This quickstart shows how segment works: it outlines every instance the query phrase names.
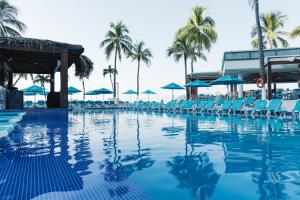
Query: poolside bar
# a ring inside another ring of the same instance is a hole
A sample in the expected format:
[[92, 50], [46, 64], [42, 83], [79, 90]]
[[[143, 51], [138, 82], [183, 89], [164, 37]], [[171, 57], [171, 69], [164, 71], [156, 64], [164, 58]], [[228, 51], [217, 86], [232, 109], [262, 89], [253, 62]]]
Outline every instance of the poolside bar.
[[[77, 65], [81, 65], [80, 58], [81, 54], [84, 52], [84, 48], [80, 45], [76, 45], [44, 40], [29, 38], [20, 38], [0, 37], [0, 84], [8, 89], [8, 94], [13, 91], [19, 91], [22, 97], [22, 91], [20, 91], [16, 88], [14, 88], [13, 77], [14, 73], [22, 74], [20, 73], [35, 74], [47, 74], [51, 75], [50, 92], [47, 99], [47, 108], [68, 108], [68, 68], [74, 64]], [[60, 72], [60, 83], [61, 87], [59, 92], [55, 92], [55, 73]], [[20, 104], [18, 108], [22, 108], [23, 102]], [[10, 99], [6, 100], [10, 102]]]

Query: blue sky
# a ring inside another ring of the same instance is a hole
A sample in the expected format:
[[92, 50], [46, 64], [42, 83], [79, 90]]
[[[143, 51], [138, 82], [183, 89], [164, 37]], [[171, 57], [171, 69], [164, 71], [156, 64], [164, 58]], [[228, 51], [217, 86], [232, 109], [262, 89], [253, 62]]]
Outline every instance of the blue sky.
[[[255, 22], [254, 13], [250, 7], [247, 0], [155, 0], [148, 1], [144, 0], [87, 0], [83, 1], [69, 0], [11, 0], [10, 2], [17, 6], [20, 11], [20, 18], [28, 27], [25, 36], [30, 37], [53, 40], [83, 45], [85, 49], [85, 54], [92, 59], [95, 64], [95, 70], [86, 85], [88, 90], [103, 87], [110, 87], [109, 79], [102, 76], [102, 69], [113, 63], [113, 60], [106, 60], [103, 49], [99, 49], [99, 43], [103, 40], [111, 22], [122, 20], [129, 28], [131, 37], [135, 40], [143, 40], [152, 51], [154, 55], [150, 69], [143, 65], [141, 72], [141, 90], [151, 89], [160, 94], [152, 99], [158, 100], [162, 98], [166, 99], [170, 98], [170, 92], [159, 88], [170, 82], [184, 83], [184, 70], [182, 61], [176, 64], [172, 58], [166, 56], [166, 50], [171, 44], [174, 38], [174, 34], [177, 29], [185, 24], [193, 9], [196, 5], [209, 7], [210, 15], [216, 20], [216, 29], [218, 33], [218, 41], [207, 55], [207, 62], [201, 61], [195, 65], [195, 71], [216, 71], [220, 69], [224, 51], [233, 50], [242, 50], [251, 49], [250, 42], [250, 31]], [[289, 16], [286, 25], [286, 30], [290, 30], [300, 24], [299, 16], [300, 0], [262, 0], [261, 5], [261, 12], [272, 11], [280, 11]], [[120, 89], [121, 93], [127, 90], [136, 88], [136, 74], [137, 64], [124, 56], [122, 62], [118, 64]], [[81, 84], [73, 75], [75, 69], [70, 68], [69, 72], [70, 76], [69, 85], [81, 88]], [[291, 46], [300, 46], [300, 39], [295, 40], [289, 40]], [[22, 88], [32, 83], [21, 81], [18, 86]], [[210, 89], [212, 93], [218, 90], [225, 90], [224, 86]], [[183, 92], [176, 92], [177, 96], [185, 93]], [[120, 96], [124, 99], [128, 99], [125, 95]]]

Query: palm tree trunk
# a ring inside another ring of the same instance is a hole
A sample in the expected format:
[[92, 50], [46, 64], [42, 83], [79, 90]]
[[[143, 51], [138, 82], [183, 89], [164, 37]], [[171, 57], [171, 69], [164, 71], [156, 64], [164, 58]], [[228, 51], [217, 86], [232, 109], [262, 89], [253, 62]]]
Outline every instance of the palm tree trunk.
[[195, 61], [191, 60], [191, 73], [194, 73], [194, 62]]
[[[255, 12], [256, 22], [258, 33], [259, 52], [259, 56], [260, 70], [260, 74], [261, 78], [265, 81], [265, 76], [264, 59], [263, 43], [262, 34], [260, 21], [259, 14], [259, 0], [255, 0]], [[262, 91], [262, 99], [264, 99], [266, 98], [265, 95], [265, 86], [262, 90], [264, 90], [264, 91]]]
[[[185, 83], [186, 85], [188, 80], [187, 79], [187, 57], [188, 56], [184, 55], [184, 59], [185, 69]], [[187, 87], [186, 89], [186, 98], [189, 99], [190, 99], [189, 89]]]
[[140, 59], [138, 59], [138, 64], [137, 77], [137, 101], [139, 97], [139, 80], [140, 66]]
[[112, 89], [113, 91], [114, 89], [113, 80], [112, 79], [112, 75], [110, 73], [110, 78]]
[[14, 88], [15, 86], [21, 78], [22, 76], [20, 74], [18, 78], [13, 85]]
[[[116, 98], [116, 73], [114, 73], [114, 77], [113, 92], [113, 97]], [[117, 70], [117, 49], [116, 47], [115, 54], [114, 65], [114, 69]]]
[[84, 78], [82, 78], [83, 92], [83, 101], [85, 101], [85, 87]]

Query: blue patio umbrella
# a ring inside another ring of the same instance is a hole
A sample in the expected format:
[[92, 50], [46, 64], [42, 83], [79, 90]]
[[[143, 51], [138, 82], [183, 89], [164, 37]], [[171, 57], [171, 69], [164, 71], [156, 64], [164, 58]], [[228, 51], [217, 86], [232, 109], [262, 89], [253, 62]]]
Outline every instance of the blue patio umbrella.
[[45, 88], [35, 85], [33, 85], [29, 87], [23, 89], [24, 93], [24, 95], [29, 96], [34, 96], [34, 104], [36, 101], [36, 95], [41, 95], [45, 94], [46, 91]]
[[210, 85], [233, 85], [244, 84], [245, 82], [244, 80], [234, 77], [228, 76], [225, 76], [221, 77], [211, 82]]
[[147, 90], [143, 92], [143, 94], [147, 94], [148, 98], [148, 102], [149, 100], [149, 95], [151, 95], [156, 94], [156, 93], [150, 90]]
[[221, 77], [211, 82], [210, 85], [234, 85], [243, 84], [246, 82], [243, 80], [235, 77], [229, 76], [225, 76]]
[[72, 95], [73, 94], [81, 92], [82, 91], [72, 86], [71, 86], [69, 87], [68, 88], [68, 94]]
[[71, 86], [69, 87], [68, 88], [68, 95], [71, 95], [71, 99], [72, 99], [72, 95], [78, 93], [82, 91], [72, 86]]
[[92, 90], [87, 92], [86, 91], [85, 95], [93, 96], [98, 95], [96, 92], [96, 90]]
[[135, 95], [138, 93], [132, 90], [129, 90], [123, 93], [124, 94], [130, 95], [130, 103], [131, 101], [131, 95]]
[[199, 80], [194, 80], [196, 81], [193, 81], [185, 85], [185, 87], [193, 87], [191, 88], [195, 87], [193, 88], [204, 87], [209, 87], [211, 86], [207, 83], [203, 81]]
[[193, 81], [185, 85], [185, 87], [190, 88], [196, 88], [196, 91], [198, 87], [206, 87], [206, 88], [211, 86], [207, 83], [203, 81], [199, 80], [194, 80], [196, 81]]
[[101, 88], [93, 91], [96, 93], [94, 94], [98, 95], [102, 94], [103, 96], [103, 102], [104, 100], [104, 95], [107, 94], [112, 94], [113, 92], [105, 88]]
[[164, 89], [168, 89], [172, 90], [172, 101], [174, 99], [174, 95], [173, 91], [176, 90], [180, 90], [185, 89], [179, 85], [175, 83], [171, 83], [166, 85], [160, 88]]

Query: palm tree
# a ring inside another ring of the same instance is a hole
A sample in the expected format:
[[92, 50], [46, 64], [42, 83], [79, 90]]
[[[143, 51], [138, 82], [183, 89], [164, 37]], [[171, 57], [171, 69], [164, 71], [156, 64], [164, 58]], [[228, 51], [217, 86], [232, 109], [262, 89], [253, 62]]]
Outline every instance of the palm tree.
[[[255, 15], [257, 31], [258, 42], [259, 54], [260, 72], [260, 77], [264, 80], [265, 80], [265, 76], [264, 59], [263, 43], [263, 39], [262, 34], [260, 21], [259, 16], [259, 0], [248, 0], [250, 4], [255, 11]], [[265, 98], [264, 96], [263, 98]], [[263, 96], [263, 93], [262, 94]]]
[[142, 41], [138, 42], [136, 42], [132, 47], [131, 52], [130, 50], [129, 57], [133, 58], [132, 59], [132, 60], [136, 60], [138, 62], [137, 75], [137, 98], [139, 95], [139, 81], [140, 67], [140, 63], [141, 61], [145, 63], [147, 66], [151, 65], [151, 61], [150, 60], [153, 56], [150, 49], [149, 48], [145, 48], [145, 43]]
[[188, 19], [187, 25], [180, 29], [179, 28], [178, 34], [177, 32], [178, 37], [188, 37], [193, 41], [195, 45], [198, 45], [205, 48], [205, 49], [210, 50], [212, 44], [216, 42], [217, 38], [217, 34], [215, 30], [215, 22], [212, 17], [211, 18], [208, 14], [208, 9], [205, 7], [198, 7], [198, 6], [193, 9], [192, 13], [192, 17]]
[[[284, 26], [285, 21], [287, 20], [287, 16], [282, 14], [281, 12], [270, 12], [260, 16], [260, 19], [262, 24], [261, 28], [263, 44], [263, 48], [267, 48], [267, 44], [270, 49], [276, 48], [280, 45], [277, 44], [279, 44], [283, 47], [287, 47], [288, 43], [286, 39], [283, 37], [288, 35], [288, 33], [281, 30]], [[258, 32], [257, 26], [255, 26], [252, 31], [251, 34], [252, 38], [256, 38], [251, 41], [253, 47], [257, 48], [258, 46], [258, 40], [257, 36]]]
[[87, 56], [81, 55], [80, 58], [80, 65], [75, 65], [75, 76], [79, 78], [80, 81], [82, 81], [83, 91], [83, 100], [85, 100], [85, 84], [84, 79], [86, 78], [88, 79], [92, 72], [94, 68], [94, 64]]
[[[34, 79], [33, 82], [36, 83], [40, 83], [40, 84], [44, 89], [45, 87], [46, 82], [47, 83], [50, 83], [51, 81], [51, 76], [49, 75], [37, 74]], [[45, 89], [44, 90], [44, 95], [46, 101], [46, 96]]]
[[205, 55], [202, 50], [202, 47], [200, 46], [194, 46], [191, 50], [190, 55], [189, 53], [189, 57], [191, 61], [191, 73], [194, 73], [194, 63], [198, 61], [198, 59], [202, 59], [202, 60], [206, 61], [207, 59]]
[[[111, 23], [110, 28], [111, 28], [106, 35], [106, 39], [105, 40], [101, 42], [100, 47], [105, 47], [105, 52], [107, 59], [109, 59], [114, 51], [114, 69], [117, 70], [117, 57], [121, 61], [122, 56], [122, 52], [126, 54], [128, 54], [129, 51], [130, 53], [131, 45], [131, 39], [129, 35], [129, 31], [122, 21], [120, 21], [116, 23]], [[113, 82], [114, 82], [113, 86], [114, 98], [116, 98], [116, 73], [114, 73], [114, 78]]]
[[18, 77], [16, 81], [14, 82], [13, 87], [15, 87], [18, 82], [21, 78], [24, 78], [26, 81], [29, 77], [31, 80], [34, 80], [33, 74], [23, 73], [16, 73], [15, 72], [14, 77]]
[[114, 90], [113, 79], [112, 80], [112, 75], [117, 74], [118, 74], [118, 71], [115, 69], [110, 66], [112, 65], [109, 65], [108, 68], [103, 69], [103, 75], [104, 77], [109, 74], [110, 79], [112, 87], [112, 90]]
[[291, 37], [294, 38], [298, 36], [300, 36], [300, 26], [296, 27], [291, 33]]
[[[185, 83], [187, 83], [187, 60], [189, 57], [193, 48], [191, 44], [191, 40], [187, 37], [177, 37], [174, 42], [172, 46], [167, 49], [167, 52], [168, 56], [173, 56], [176, 62], [178, 62], [182, 59], [184, 60], [185, 72]], [[190, 97], [188, 89], [186, 87], [186, 98], [189, 99]]]
[[0, 36], [7, 36], [16, 37], [20, 37], [23, 32], [25, 31], [26, 27], [26, 25], [17, 19], [18, 11], [18, 9], [12, 5], [11, 5], [5, 0], [0, 0]]

